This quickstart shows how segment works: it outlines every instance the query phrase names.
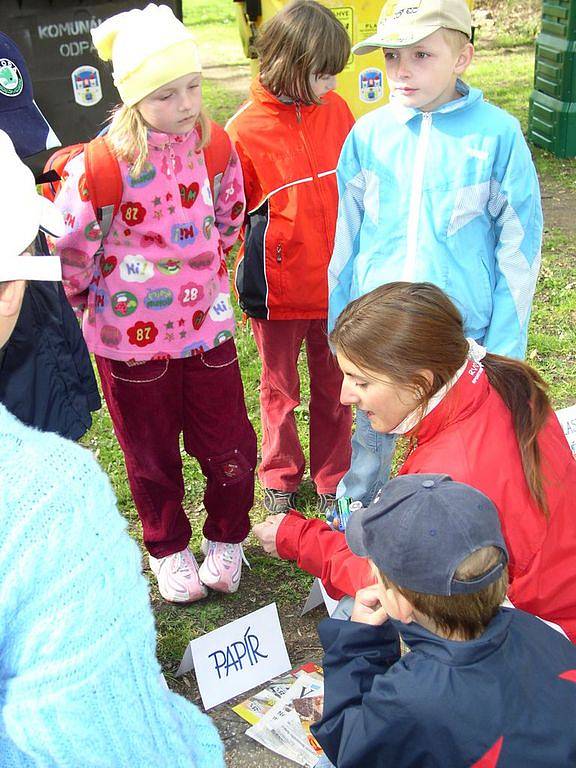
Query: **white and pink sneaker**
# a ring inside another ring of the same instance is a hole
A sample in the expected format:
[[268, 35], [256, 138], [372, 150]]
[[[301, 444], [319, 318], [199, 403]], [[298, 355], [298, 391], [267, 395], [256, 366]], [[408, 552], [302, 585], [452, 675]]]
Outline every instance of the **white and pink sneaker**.
[[214, 590], [225, 593], [233, 593], [237, 591], [240, 581], [243, 561], [248, 565], [244, 555], [242, 545], [229, 543], [214, 542], [203, 538], [201, 548], [206, 557], [199, 569], [199, 575], [202, 583]]
[[160, 594], [167, 602], [186, 604], [205, 598], [208, 594], [206, 588], [200, 580], [198, 564], [192, 552], [187, 548], [179, 552], [160, 558], [149, 555], [150, 568], [157, 578]]

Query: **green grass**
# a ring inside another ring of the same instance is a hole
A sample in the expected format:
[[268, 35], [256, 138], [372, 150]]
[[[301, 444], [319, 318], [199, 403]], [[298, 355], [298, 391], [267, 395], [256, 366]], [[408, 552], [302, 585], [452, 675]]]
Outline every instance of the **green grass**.
[[[284, 614], [293, 615], [309, 589], [311, 578], [291, 565], [264, 556], [250, 537], [246, 549], [253, 568], [245, 573], [240, 592], [233, 596], [212, 596], [207, 600], [182, 610], [162, 603], [152, 582], [151, 591], [158, 631], [158, 651], [160, 662], [170, 678], [189, 640], [275, 599]], [[576, 248], [574, 235], [547, 227], [544, 243], [542, 270], [533, 309], [529, 343], [529, 359], [550, 383], [550, 392], [555, 408], [571, 404], [576, 398]], [[466, 79], [482, 88], [489, 100], [513, 113], [526, 129], [528, 100], [532, 86], [534, 49], [519, 44], [525, 41], [521, 34], [513, 33], [513, 50], [496, 48], [479, 51]], [[246, 65], [238, 39], [232, 0], [206, 0], [200, 3], [189, 0], [185, 4], [185, 21], [193, 28], [203, 50], [208, 52], [210, 65]], [[121, 511], [129, 521], [131, 535], [141, 542], [140, 528], [127, 483], [122, 455], [118, 447], [107, 412], [104, 407], [94, 418], [94, 426], [84, 441], [96, 454], [102, 466], [111, 478]], [[260, 367], [254, 343], [249, 331], [239, 317], [237, 344], [249, 415], [258, 434], [260, 430], [258, 395]], [[535, 148], [534, 155], [543, 186], [559, 196], [576, 190], [576, 161], [561, 160]], [[193, 546], [198, 549], [204, 515], [201, 509], [203, 479], [195, 462], [183, 454], [186, 493], [185, 505], [193, 524]], [[204, 98], [211, 113], [221, 124], [235, 111], [243, 97], [241, 91], [230, 91], [219, 82], [211, 81], [209, 67], [206, 71]], [[296, 415], [303, 446], [308, 446], [308, 382], [303, 359], [301, 363], [303, 404]], [[301, 505], [305, 511], [313, 512], [314, 490], [309, 483], [302, 488]], [[260, 488], [252, 515], [254, 522], [263, 519]]]
[[209, 68], [215, 66], [238, 66], [247, 64], [239, 38], [236, 16], [236, 7], [232, 0], [207, 0], [203, 1], [191, 0], [185, 2], [183, 11], [184, 23], [191, 28], [198, 43], [204, 68]]

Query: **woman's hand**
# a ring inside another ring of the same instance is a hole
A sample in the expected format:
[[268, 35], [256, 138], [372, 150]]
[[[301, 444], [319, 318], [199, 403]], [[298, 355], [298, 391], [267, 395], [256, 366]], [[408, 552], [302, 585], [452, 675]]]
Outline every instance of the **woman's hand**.
[[389, 617], [380, 602], [379, 593], [379, 584], [374, 584], [360, 590], [356, 593], [355, 600], [350, 620], [375, 626], [383, 624]]
[[269, 554], [275, 557], [279, 557], [276, 547], [276, 538], [278, 529], [283, 520], [287, 515], [283, 513], [268, 516], [264, 522], [254, 525], [252, 531], [265, 551]]

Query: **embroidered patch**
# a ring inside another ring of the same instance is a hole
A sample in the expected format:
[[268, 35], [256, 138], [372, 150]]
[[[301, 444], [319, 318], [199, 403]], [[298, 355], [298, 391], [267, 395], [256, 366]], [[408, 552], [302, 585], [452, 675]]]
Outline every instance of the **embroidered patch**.
[[135, 325], [128, 329], [127, 333], [130, 344], [141, 347], [148, 346], [154, 342], [158, 334], [158, 330], [154, 323], [150, 321], [146, 322], [138, 321]]
[[156, 266], [159, 272], [165, 275], [174, 275], [179, 273], [183, 265], [183, 261], [179, 259], [169, 258], [167, 259], [163, 259], [157, 262]]
[[16, 97], [22, 92], [24, 83], [19, 69], [15, 63], [11, 60], [3, 57], [0, 61], [0, 94], [9, 97]]
[[121, 291], [114, 294], [111, 298], [111, 308], [115, 315], [121, 317], [126, 317], [134, 313], [138, 306], [138, 301], [135, 295], [128, 291]]
[[215, 253], [207, 251], [196, 255], [190, 258], [188, 262], [189, 267], [194, 270], [200, 270], [209, 269], [212, 265], [214, 261], [215, 257]]
[[171, 290], [167, 288], [159, 288], [155, 289], [150, 289], [144, 299], [144, 304], [148, 309], [157, 310], [163, 309], [171, 305], [173, 301], [173, 294]]
[[103, 254], [100, 258], [100, 271], [104, 278], [108, 277], [114, 270], [117, 265], [117, 259], [115, 255], [106, 256], [106, 258]]
[[189, 306], [198, 303], [204, 296], [204, 289], [202, 285], [200, 285], [190, 282], [181, 286], [178, 298], [179, 302], [182, 306]]
[[133, 226], [142, 223], [146, 215], [146, 210], [142, 204], [138, 202], [131, 202], [129, 201], [121, 205], [120, 210], [122, 220], [129, 226]]
[[179, 184], [179, 188], [182, 206], [188, 209], [192, 207], [196, 200], [198, 196], [199, 190], [199, 185], [197, 182], [193, 182], [187, 186], [181, 183]]
[[101, 329], [100, 333], [100, 337], [103, 344], [109, 347], [118, 347], [120, 343], [122, 335], [120, 330], [114, 326], [108, 325], [104, 325]]

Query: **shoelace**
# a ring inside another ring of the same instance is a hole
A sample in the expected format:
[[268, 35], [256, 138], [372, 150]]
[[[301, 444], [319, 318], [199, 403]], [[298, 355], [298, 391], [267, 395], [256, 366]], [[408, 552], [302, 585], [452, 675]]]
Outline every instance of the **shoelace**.
[[[244, 564], [251, 570], [251, 566], [246, 557], [243, 548], [241, 544], [224, 543], [224, 551], [222, 555], [222, 559], [227, 566], [231, 565], [233, 563], [235, 547], [238, 546], [240, 547], [241, 558]], [[214, 548], [217, 546], [216, 542], [211, 542], [212, 547]]]
[[195, 569], [191, 568], [187, 558], [185, 558], [182, 552], [178, 552], [178, 558], [177, 565], [173, 566], [173, 574], [182, 573], [188, 577], [192, 575]]
[[275, 491], [273, 495], [273, 496], [277, 498], [281, 498], [283, 500], [290, 500], [293, 495], [291, 492]]

